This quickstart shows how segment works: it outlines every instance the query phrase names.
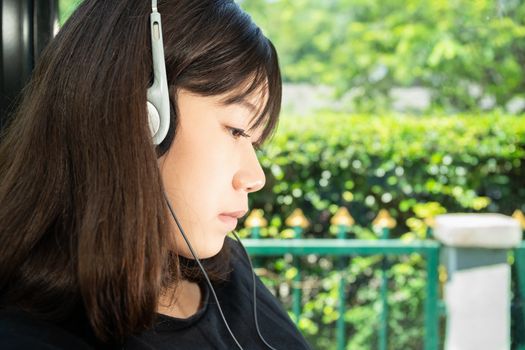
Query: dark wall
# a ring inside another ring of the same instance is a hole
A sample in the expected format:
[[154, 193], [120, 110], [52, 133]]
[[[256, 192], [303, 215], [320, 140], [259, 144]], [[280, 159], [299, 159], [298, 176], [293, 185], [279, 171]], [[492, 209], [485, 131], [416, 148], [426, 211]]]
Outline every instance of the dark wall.
[[52, 37], [58, 28], [58, 0], [1, 0], [0, 21], [2, 30], [0, 50], [0, 83], [1, 87], [0, 98], [0, 129], [3, 128], [11, 113], [16, 106], [17, 100], [21, 91], [29, 79], [34, 66], [42, 50]]

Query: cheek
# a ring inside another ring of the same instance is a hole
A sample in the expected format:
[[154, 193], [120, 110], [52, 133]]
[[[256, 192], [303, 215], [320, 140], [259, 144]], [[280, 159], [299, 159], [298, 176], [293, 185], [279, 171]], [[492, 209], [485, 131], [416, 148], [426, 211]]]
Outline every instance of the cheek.
[[202, 203], [216, 196], [221, 196], [231, 190], [233, 177], [235, 170], [235, 158], [232, 153], [231, 144], [220, 135], [213, 137], [181, 137], [175, 140], [168, 154], [164, 166], [163, 174], [166, 187], [174, 194], [178, 193], [193, 201]]

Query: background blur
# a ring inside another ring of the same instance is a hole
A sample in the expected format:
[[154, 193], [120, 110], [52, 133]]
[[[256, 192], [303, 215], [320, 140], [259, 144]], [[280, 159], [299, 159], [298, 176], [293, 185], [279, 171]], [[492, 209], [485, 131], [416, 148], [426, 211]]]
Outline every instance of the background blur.
[[[267, 187], [251, 198], [251, 207], [262, 209], [268, 225], [260, 230], [261, 237], [289, 238], [295, 236], [285, 219], [299, 207], [311, 224], [301, 233], [304, 238], [334, 238], [337, 232], [329, 221], [340, 207], [347, 208], [355, 221], [347, 237], [374, 240], [380, 237], [370, 224], [381, 209], [386, 209], [397, 222], [391, 237], [407, 240], [427, 238], [429, 218], [445, 212], [496, 212], [510, 215], [517, 210], [525, 211], [525, 3], [519, 0], [330, 0], [238, 0], [239, 4], [250, 14], [276, 46], [279, 53], [285, 86], [281, 124], [275, 136], [258, 154], [267, 175]], [[336, 308], [338, 271], [334, 271], [335, 258], [313, 254], [301, 260], [302, 284], [302, 314], [292, 316], [315, 349], [335, 349], [335, 322], [344, 317], [347, 334], [346, 349], [377, 349], [380, 302], [379, 287], [382, 276], [379, 257], [354, 257], [344, 270], [348, 281], [345, 313], [341, 314]], [[422, 349], [424, 336], [422, 326], [425, 277], [424, 262], [418, 254], [393, 259], [389, 266], [389, 328], [388, 349]], [[258, 272], [268, 286], [290, 310], [292, 301], [291, 287], [299, 269], [290, 255], [278, 258], [260, 258]], [[525, 343], [522, 312], [514, 308], [512, 322], [513, 348]], [[75, 7], [76, 0], [61, 0], [61, 22], [65, 20]], [[513, 281], [515, 305], [521, 304]], [[243, 237], [250, 236], [251, 230], [241, 229]]]

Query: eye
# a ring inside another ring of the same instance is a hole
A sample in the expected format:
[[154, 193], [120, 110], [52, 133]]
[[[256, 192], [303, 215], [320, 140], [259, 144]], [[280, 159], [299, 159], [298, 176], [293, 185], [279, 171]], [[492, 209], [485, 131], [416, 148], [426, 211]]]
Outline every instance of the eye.
[[245, 130], [237, 128], [231, 127], [227, 127], [228, 130], [232, 136], [236, 139], [240, 138], [238, 137], [243, 137], [247, 138], [251, 137], [250, 135], [246, 134]]

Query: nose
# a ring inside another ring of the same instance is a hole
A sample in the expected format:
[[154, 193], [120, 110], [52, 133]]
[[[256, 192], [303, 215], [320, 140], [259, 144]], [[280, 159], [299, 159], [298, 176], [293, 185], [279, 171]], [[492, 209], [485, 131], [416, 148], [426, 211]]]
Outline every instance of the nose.
[[246, 150], [242, 156], [240, 166], [233, 178], [233, 186], [235, 190], [241, 190], [249, 193], [258, 191], [264, 187], [265, 183], [265, 174], [257, 158], [256, 153], [251, 144]]

